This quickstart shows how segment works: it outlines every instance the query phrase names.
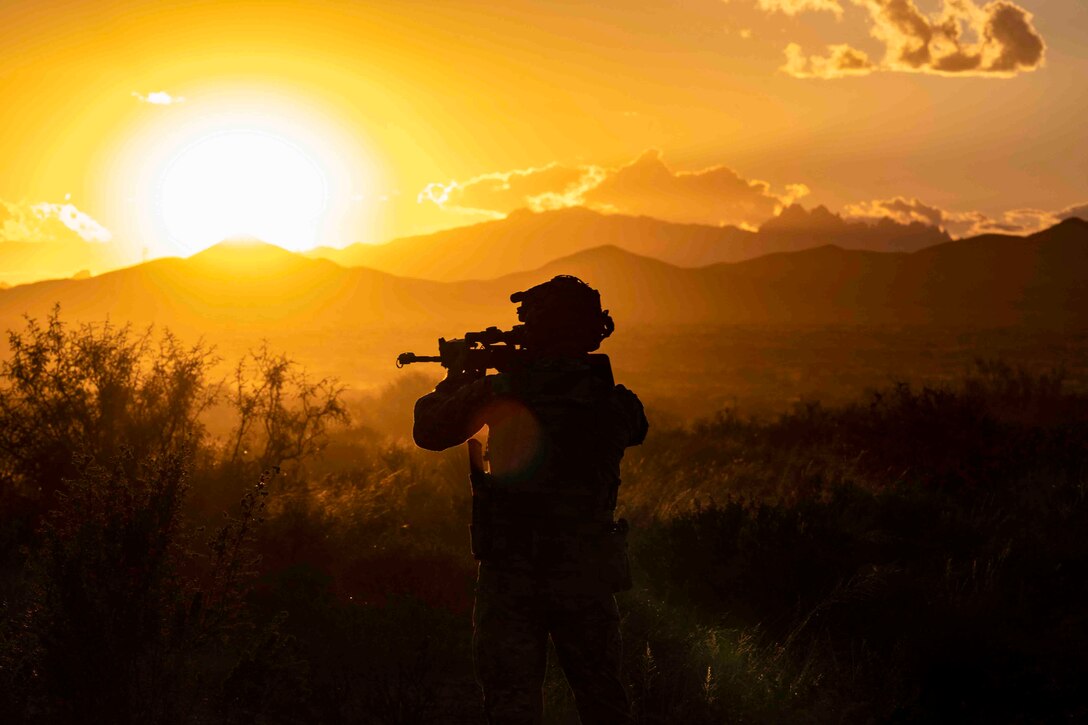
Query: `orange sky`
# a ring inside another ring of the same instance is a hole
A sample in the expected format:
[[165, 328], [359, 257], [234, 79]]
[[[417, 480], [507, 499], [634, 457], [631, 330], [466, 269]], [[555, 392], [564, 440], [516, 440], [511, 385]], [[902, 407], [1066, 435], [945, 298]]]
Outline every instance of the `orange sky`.
[[[965, 0], [737, 0], [550, 2], [175, 2], [92, 2], [40, 0], [0, 4], [0, 242], [34, 238], [43, 217], [63, 215], [67, 227], [138, 254], [189, 253], [195, 241], [169, 237], [198, 234], [165, 218], [192, 216], [209, 197], [229, 208], [267, 209], [269, 227], [294, 229], [290, 198], [318, 192], [273, 181], [320, 168], [322, 211], [289, 247], [374, 241], [487, 219], [516, 208], [579, 204], [690, 221], [755, 225], [784, 203], [825, 204], [845, 214], [937, 219], [954, 232], [1032, 225], [1088, 200], [1084, 78], [1088, 77], [1088, 6], [1080, 0], [1028, 0], [982, 3]], [[216, 151], [184, 156], [216, 134], [253, 140], [252, 153], [264, 159], [259, 174], [232, 176], [242, 162]], [[187, 168], [183, 182], [168, 182], [170, 169]], [[239, 185], [250, 189], [245, 200], [231, 196]]]

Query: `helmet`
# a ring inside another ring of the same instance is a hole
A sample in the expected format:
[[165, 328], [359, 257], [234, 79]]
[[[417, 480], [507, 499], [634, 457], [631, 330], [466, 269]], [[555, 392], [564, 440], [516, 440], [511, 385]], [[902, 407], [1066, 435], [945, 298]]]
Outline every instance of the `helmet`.
[[614, 330], [614, 323], [607, 310], [601, 310], [600, 293], [578, 278], [570, 275], [559, 275], [549, 281], [510, 295], [511, 302], [520, 303], [517, 316], [525, 325], [527, 337], [539, 344], [570, 347], [586, 352], [593, 352]]

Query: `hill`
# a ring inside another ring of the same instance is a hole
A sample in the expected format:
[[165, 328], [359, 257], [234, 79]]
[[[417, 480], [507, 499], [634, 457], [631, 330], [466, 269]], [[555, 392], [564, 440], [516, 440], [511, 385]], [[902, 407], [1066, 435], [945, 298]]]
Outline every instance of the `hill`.
[[566, 271], [593, 281], [618, 319], [663, 324], [923, 324], [1001, 326], [1022, 324], [1055, 327], [1088, 325], [1088, 222], [1073, 218], [1029, 237], [988, 235], [949, 242], [908, 254], [847, 250], [828, 245], [798, 252], [777, 253], [742, 262], [687, 269], [640, 257], [614, 247], [586, 251], [548, 264], [540, 269], [495, 280], [497, 288], [516, 290]]
[[920, 224], [902, 225], [888, 220], [872, 225], [862, 222], [848, 222], [820, 206], [809, 212], [795, 204], [754, 232], [734, 227], [671, 223], [652, 218], [604, 214], [578, 207], [535, 213], [522, 209], [502, 219], [425, 235], [403, 238], [382, 245], [356, 244], [343, 249], [319, 248], [306, 253], [309, 257], [326, 258], [346, 266], [365, 266], [394, 274], [446, 281], [491, 277], [541, 266], [554, 259], [608, 244], [639, 255], [653, 257], [681, 267], [698, 267], [721, 262], [736, 262], [776, 252], [796, 251], [826, 244], [876, 251], [912, 251], [950, 240], [947, 235], [936, 228]]
[[357, 383], [370, 384], [389, 378], [395, 354], [408, 349], [429, 349], [440, 334], [488, 319], [498, 305], [491, 299], [484, 314], [473, 314], [473, 289], [451, 296], [441, 283], [398, 278], [368, 269], [346, 269], [327, 260], [308, 259], [274, 246], [263, 244], [220, 244], [188, 259], [164, 258], [82, 280], [51, 280], [0, 290], [0, 330], [23, 329], [25, 314], [43, 321], [58, 302], [65, 324], [94, 323], [131, 324], [138, 329], [152, 325], [169, 328], [187, 343], [202, 339], [213, 345], [224, 366], [218, 373], [229, 374], [229, 366], [265, 339], [274, 350], [285, 351], [309, 370]]
[[[576, 274], [599, 288], [623, 335], [605, 345], [624, 359], [625, 375], [655, 402], [685, 417], [719, 410], [740, 389], [757, 405], [773, 406], [818, 384], [824, 394], [847, 383], [876, 384], [898, 367], [891, 350], [926, 364], [917, 346], [939, 338], [944, 360], [950, 345], [971, 345], [961, 334], [967, 328], [1021, 328], [1032, 336], [1088, 330], [1088, 223], [1073, 219], [1030, 238], [989, 236], [951, 242], [910, 254], [846, 250], [832, 246], [773, 254], [742, 262], [687, 269], [611, 246], [581, 251], [534, 269], [480, 282], [438, 282], [399, 277], [366, 268], [346, 268], [324, 259], [311, 259], [267, 245], [219, 245], [188, 259], [163, 259], [85, 279], [54, 280], [0, 290], [0, 329], [22, 329], [24, 312], [41, 320], [60, 302], [64, 321], [167, 326], [187, 342], [201, 338], [215, 345], [228, 376], [230, 364], [264, 339], [319, 375], [333, 375], [356, 386], [375, 386], [392, 379], [394, 355], [407, 350], [430, 352], [436, 338], [494, 324], [507, 327], [517, 322], [509, 294], [562, 273]], [[815, 326], [851, 332], [821, 337]], [[818, 345], [839, 345], [833, 354]], [[801, 331], [805, 325], [821, 342]]]
[[1072, 219], [1029, 237], [988, 235], [945, 243], [909, 254], [849, 250], [827, 245], [798, 252], [780, 252], [745, 261], [687, 269], [609, 245], [571, 254], [532, 270], [478, 282], [438, 282], [401, 277], [360, 267], [346, 268], [324, 259], [310, 259], [268, 244], [221, 244], [187, 259], [161, 259], [87, 279], [40, 282], [0, 291], [0, 322], [10, 328], [24, 312], [43, 315], [56, 301], [77, 318], [166, 324], [176, 329], [210, 332], [218, 326], [254, 334], [294, 327], [312, 331], [367, 327], [447, 326], [452, 323], [511, 319], [510, 293], [562, 273], [579, 275], [601, 289], [604, 300], [622, 320], [653, 323], [775, 324], [782, 323], [935, 323], [988, 325], [1030, 324], [1059, 325], [1088, 323], [1088, 222]]
[[188, 258], [163, 258], [86, 279], [51, 280], [14, 287], [0, 292], [0, 322], [11, 328], [23, 313], [42, 316], [58, 301], [69, 319], [125, 321], [135, 325], [162, 324], [178, 331], [211, 334], [218, 331], [242, 331], [251, 336], [282, 330], [285, 326], [308, 330], [326, 330], [346, 325], [378, 326], [411, 323], [441, 315], [444, 295], [439, 293], [440, 283], [406, 279], [363, 268], [347, 269], [325, 259], [309, 259], [270, 244], [224, 242]]

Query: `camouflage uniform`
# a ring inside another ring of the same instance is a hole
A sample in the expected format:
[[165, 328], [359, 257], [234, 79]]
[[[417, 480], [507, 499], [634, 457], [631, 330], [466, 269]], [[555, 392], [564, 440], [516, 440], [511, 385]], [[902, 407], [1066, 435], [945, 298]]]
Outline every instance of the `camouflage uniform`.
[[416, 403], [414, 435], [419, 446], [437, 451], [462, 443], [487, 424], [491, 499], [485, 521], [473, 521], [487, 530], [474, 532], [474, 550], [480, 561], [474, 617], [474, 661], [489, 723], [540, 723], [542, 715], [541, 689], [545, 671], [547, 637], [551, 637], [584, 724], [629, 722], [627, 699], [620, 678], [620, 637], [618, 612], [613, 592], [618, 590], [611, 524], [624, 448], [643, 442], [648, 427], [639, 398], [591, 364], [590, 355], [538, 359], [516, 372], [477, 378], [452, 376]]

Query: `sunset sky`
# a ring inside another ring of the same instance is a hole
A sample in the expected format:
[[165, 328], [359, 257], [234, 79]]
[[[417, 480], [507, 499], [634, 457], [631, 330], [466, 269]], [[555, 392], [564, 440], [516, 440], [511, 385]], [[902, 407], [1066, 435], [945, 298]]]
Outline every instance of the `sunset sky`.
[[958, 235], [987, 229], [1030, 230], [1088, 203], [1088, 4], [1080, 0], [697, 0], [343, 2], [104, 2], [36, 0], [0, 3], [0, 241], [44, 241], [68, 232], [139, 255], [189, 254], [229, 234], [252, 234], [291, 248], [371, 242], [494, 218], [520, 207], [540, 209], [576, 204], [679, 221], [756, 226], [793, 200], [853, 216], [890, 216], [936, 222]]

